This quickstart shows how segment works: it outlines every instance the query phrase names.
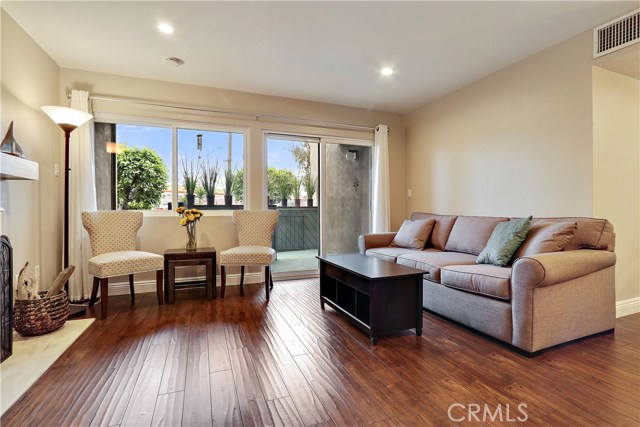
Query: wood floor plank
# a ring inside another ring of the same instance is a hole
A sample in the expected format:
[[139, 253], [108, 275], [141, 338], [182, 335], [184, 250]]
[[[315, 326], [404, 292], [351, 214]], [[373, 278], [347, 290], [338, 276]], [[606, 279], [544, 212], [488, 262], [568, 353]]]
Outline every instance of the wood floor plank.
[[179, 391], [177, 392], [158, 395], [151, 426], [155, 427], [172, 427], [181, 426], [184, 400], [184, 391]]
[[159, 391], [160, 394], [173, 393], [177, 391], [184, 391], [188, 363], [187, 359], [189, 348], [189, 342], [191, 330], [191, 314], [181, 314], [176, 317], [174, 327], [169, 342], [169, 347], [164, 370], [162, 374], [162, 379]]
[[168, 343], [151, 345], [141, 371], [138, 377], [121, 424], [124, 426], [150, 426], [153, 420], [153, 416], [163, 371], [169, 347]]
[[230, 369], [225, 371], [217, 371], [210, 374], [211, 395], [212, 405], [212, 416], [213, 426], [218, 426], [222, 427], [231, 426], [242, 426], [242, 420], [240, 412], [240, 408], [238, 403], [236, 389], [233, 377], [233, 373]]
[[291, 364], [280, 365], [280, 371], [284, 382], [290, 394], [291, 399], [296, 407], [303, 422], [306, 426], [315, 425], [319, 425], [331, 421], [331, 418], [321, 401], [295, 362]]
[[292, 356], [295, 356], [308, 353], [307, 349], [299, 339], [295, 333], [280, 314], [274, 310], [268, 317], [265, 317], [265, 321], [277, 332]]
[[273, 426], [273, 422], [255, 370], [250, 352], [245, 346], [244, 348], [231, 349], [230, 354], [233, 373], [243, 425], [248, 426]]
[[103, 398], [90, 425], [97, 427], [106, 425], [111, 426], [120, 424], [139, 375], [147, 355], [152, 337], [148, 336], [141, 340], [132, 342], [128, 351], [124, 354], [124, 358], [122, 362], [114, 373], [114, 377]]
[[[335, 365], [322, 355], [315, 354], [296, 356], [295, 360], [314, 390], [329, 413], [334, 422], [340, 425], [348, 424], [367, 425], [377, 421], [386, 419], [390, 416], [373, 401], [365, 392], [362, 386], [341, 366]], [[352, 404], [356, 404], [362, 411], [354, 411]]]
[[207, 311], [207, 328], [209, 363], [209, 368], [211, 372], [230, 370], [231, 366], [229, 357], [227, 340], [225, 332], [224, 312], [224, 306], [220, 304], [212, 304]]
[[207, 329], [204, 312], [201, 309], [192, 315], [188, 349], [185, 384], [184, 406], [182, 421], [182, 425], [195, 427], [212, 425], [212, 406], [210, 384], [208, 345], [207, 338]]
[[291, 398], [287, 396], [278, 399], [267, 401], [271, 416], [274, 422], [274, 426], [279, 427], [302, 427], [304, 425], [299, 415]]
[[289, 393], [274, 360], [272, 359], [268, 350], [263, 347], [252, 347], [248, 349], [251, 354], [257, 376], [264, 396], [266, 400], [272, 400], [289, 396]]

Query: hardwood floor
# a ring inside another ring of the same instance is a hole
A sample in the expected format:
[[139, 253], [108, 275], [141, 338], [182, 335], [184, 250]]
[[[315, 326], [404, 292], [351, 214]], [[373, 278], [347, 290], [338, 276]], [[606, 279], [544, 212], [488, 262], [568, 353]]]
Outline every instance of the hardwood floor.
[[[127, 296], [110, 297], [108, 320], [95, 322], [0, 420], [1, 426], [343, 426], [360, 425], [385, 426], [640, 426], [640, 314], [618, 319], [616, 333], [590, 338], [545, 352], [532, 360], [480, 335], [425, 313], [423, 337], [416, 337], [412, 330], [381, 339], [372, 348], [367, 337], [330, 308], [320, 310], [317, 280], [276, 282], [269, 303], [264, 299], [264, 285], [246, 285], [245, 297], [240, 297], [238, 287], [229, 287], [225, 300], [206, 300], [204, 290], [177, 291], [175, 304], [158, 307], [154, 294], [139, 294], [133, 303]], [[476, 418], [468, 413], [468, 408], [480, 408]], [[512, 421], [525, 415], [526, 422]]]

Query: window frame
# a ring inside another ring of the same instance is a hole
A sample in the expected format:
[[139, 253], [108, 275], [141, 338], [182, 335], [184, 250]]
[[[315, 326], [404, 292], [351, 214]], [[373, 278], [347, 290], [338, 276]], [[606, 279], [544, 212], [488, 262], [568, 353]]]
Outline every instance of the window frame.
[[[223, 132], [243, 134], [243, 151], [242, 156], [244, 175], [243, 189], [244, 197], [243, 209], [248, 209], [248, 197], [247, 190], [250, 186], [249, 182], [250, 178], [248, 172], [248, 145], [251, 128], [244, 126], [185, 120], [174, 120], [142, 116], [124, 115], [105, 113], [94, 113], [94, 122], [118, 125], [148, 126], [161, 127], [171, 129], [172, 141], [171, 176], [172, 206], [178, 206], [178, 197], [179, 175], [178, 141], [177, 137], [178, 129], [213, 132]], [[143, 215], [148, 217], [175, 216], [174, 211], [144, 210]], [[234, 209], [212, 209], [207, 211], [207, 216], [229, 216]]]

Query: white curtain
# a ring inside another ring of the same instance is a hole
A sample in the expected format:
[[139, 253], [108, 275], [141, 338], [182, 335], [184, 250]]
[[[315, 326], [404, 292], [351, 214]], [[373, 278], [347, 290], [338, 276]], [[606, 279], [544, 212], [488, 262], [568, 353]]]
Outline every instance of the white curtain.
[[372, 222], [372, 232], [377, 233], [390, 231], [390, 201], [389, 178], [388, 143], [388, 126], [384, 125], [377, 125], [375, 133], [375, 140], [373, 160], [373, 199]]
[[[69, 265], [73, 265], [77, 268], [69, 281], [70, 300], [77, 301], [89, 297], [92, 286], [92, 280], [87, 270], [87, 262], [91, 255], [91, 249], [88, 234], [84, 231], [81, 220], [81, 212], [85, 210], [93, 211], [97, 210], [95, 182], [93, 121], [92, 119], [71, 133], [69, 151], [70, 149], [69, 214]], [[89, 106], [89, 95], [88, 91], [73, 90], [71, 96], [71, 108], [91, 113]]]

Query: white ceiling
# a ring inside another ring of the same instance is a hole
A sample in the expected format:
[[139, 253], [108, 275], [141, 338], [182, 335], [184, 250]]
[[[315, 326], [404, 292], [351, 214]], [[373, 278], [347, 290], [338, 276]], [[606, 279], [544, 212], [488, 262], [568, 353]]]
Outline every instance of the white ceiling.
[[[637, 8], [640, 3], [603, 1], [463, 2], [308, 2], [118, 1], [114, 2], [92, 1], [3, 1], [2, 8], [62, 67], [230, 89], [396, 112], [407, 112], [534, 53]], [[176, 27], [173, 35], [160, 34], [156, 27], [162, 21]], [[164, 57], [180, 57], [186, 65], [176, 67], [165, 64]], [[397, 72], [389, 78], [380, 77], [379, 69], [391, 65]]]

